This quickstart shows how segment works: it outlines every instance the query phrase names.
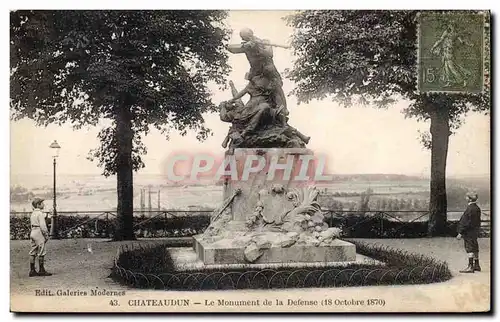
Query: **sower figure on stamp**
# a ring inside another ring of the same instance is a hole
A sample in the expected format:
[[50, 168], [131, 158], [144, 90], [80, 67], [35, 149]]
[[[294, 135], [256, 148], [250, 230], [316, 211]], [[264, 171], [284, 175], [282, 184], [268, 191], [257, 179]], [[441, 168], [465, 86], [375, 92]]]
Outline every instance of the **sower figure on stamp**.
[[475, 193], [468, 193], [466, 196], [468, 203], [467, 207], [459, 222], [457, 239], [463, 239], [464, 241], [465, 250], [468, 256], [468, 266], [459, 272], [463, 273], [474, 273], [474, 271], [481, 271], [478, 258], [479, 252], [478, 239], [481, 222], [481, 211], [476, 203], [479, 196]]
[[432, 54], [440, 55], [442, 58], [442, 79], [445, 83], [445, 87], [455, 84], [467, 86], [467, 82], [470, 75], [469, 71], [458, 63], [455, 56], [456, 46], [464, 45], [473, 46], [472, 44], [466, 41], [456, 34], [455, 28], [452, 24], [448, 24], [441, 36], [434, 44], [431, 49]]
[[[53, 275], [45, 271], [44, 264], [44, 258], [46, 254], [46, 244], [49, 238], [49, 234], [45, 219], [45, 215], [42, 211], [44, 208], [44, 200], [40, 198], [36, 198], [32, 201], [33, 211], [30, 217], [31, 231], [30, 235], [31, 245], [31, 249], [29, 253], [30, 257], [30, 269], [29, 276], [50, 276]], [[39, 271], [37, 272], [35, 268], [35, 263], [36, 257], [38, 257], [39, 265]]]

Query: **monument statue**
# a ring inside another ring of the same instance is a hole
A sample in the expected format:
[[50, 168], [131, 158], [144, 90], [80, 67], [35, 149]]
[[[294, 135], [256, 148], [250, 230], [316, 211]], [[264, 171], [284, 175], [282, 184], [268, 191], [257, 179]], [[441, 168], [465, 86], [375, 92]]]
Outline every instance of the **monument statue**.
[[[304, 186], [299, 182], [284, 176], [268, 179], [269, 168], [264, 167], [254, 172], [246, 179], [227, 180], [224, 189], [223, 203], [212, 215], [210, 224], [203, 234], [194, 237], [194, 249], [205, 265], [221, 264], [228, 265], [248, 263], [287, 263], [353, 261], [356, 257], [354, 245], [339, 240], [340, 229], [327, 224], [322, 210], [317, 201], [319, 191], [313, 186]], [[229, 82], [232, 94], [232, 98], [220, 104], [220, 120], [232, 124], [222, 146], [229, 149], [225, 154], [233, 157], [237, 170], [249, 165], [248, 160], [257, 155], [265, 159], [265, 164], [270, 164], [271, 160], [293, 160], [285, 165], [295, 174], [301, 166], [301, 156], [314, 154], [305, 147], [311, 139], [288, 124], [288, 111], [281, 77], [273, 61], [273, 47], [284, 47], [256, 37], [250, 29], [244, 28], [240, 33], [243, 43], [229, 45], [228, 50], [235, 54], [245, 54], [251, 67], [245, 78], [248, 82], [244, 89], [238, 91], [233, 82]], [[250, 98], [245, 103], [242, 99], [247, 96]]]
[[[303, 148], [309, 142], [310, 138], [288, 124], [288, 112], [285, 95], [282, 88], [283, 84], [281, 77], [273, 62], [273, 47], [280, 45], [272, 44], [267, 40], [262, 40], [254, 36], [253, 31], [245, 27], [240, 33], [243, 43], [229, 45], [228, 50], [235, 54], [245, 53], [251, 68], [244, 78], [248, 80], [247, 86], [240, 92], [235, 88], [234, 83], [230, 82], [233, 98], [220, 104], [220, 117], [222, 121], [232, 123], [230, 130], [222, 145], [225, 148], [229, 146], [230, 150], [237, 148]], [[248, 94], [250, 98], [246, 104], [240, 99]]]
[[[228, 49], [231, 53], [237, 54], [241, 53], [245, 53], [250, 65], [250, 71], [246, 76], [246, 80], [250, 80], [254, 77], [260, 75], [268, 80], [270, 88], [272, 91], [272, 98], [278, 108], [282, 108], [286, 110], [286, 101], [284, 93], [282, 89], [283, 83], [280, 75], [274, 64], [273, 57], [273, 51], [272, 47], [277, 45], [272, 44], [267, 40], [262, 40], [254, 36], [253, 31], [248, 28], [243, 28], [240, 32], [240, 36], [243, 41], [240, 45], [230, 45]], [[284, 110], [285, 115], [288, 113]]]

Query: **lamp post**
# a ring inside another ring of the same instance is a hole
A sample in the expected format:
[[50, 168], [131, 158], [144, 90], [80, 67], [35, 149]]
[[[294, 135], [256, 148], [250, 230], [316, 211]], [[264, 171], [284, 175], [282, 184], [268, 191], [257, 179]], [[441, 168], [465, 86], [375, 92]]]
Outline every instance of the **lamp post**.
[[49, 145], [53, 152], [52, 154], [53, 160], [53, 213], [51, 219], [51, 223], [50, 236], [53, 240], [58, 238], [57, 229], [56, 224], [57, 226], [57, 215], [56, 192], [56, 160], [59, 155], [60, 146], [56, 140]]

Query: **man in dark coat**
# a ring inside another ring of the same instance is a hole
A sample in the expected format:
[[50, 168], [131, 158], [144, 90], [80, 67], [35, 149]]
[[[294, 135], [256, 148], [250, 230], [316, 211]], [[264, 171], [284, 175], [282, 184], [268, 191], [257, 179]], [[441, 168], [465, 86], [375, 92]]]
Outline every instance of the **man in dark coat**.
[[476, 203], [479, 196], [475, 193], [468, 193], [466, 197], [468, 205], [458, 224], [458, 232], [457, 239], [463, 239], [464, 241], [465, 250], [468, 256], [468, 266], [459, 272], [463, 273], [474, 273], [474, 271], [481, 271], [478, 258], [479, 253], [478, 238], [481, 222], [481, 211]]

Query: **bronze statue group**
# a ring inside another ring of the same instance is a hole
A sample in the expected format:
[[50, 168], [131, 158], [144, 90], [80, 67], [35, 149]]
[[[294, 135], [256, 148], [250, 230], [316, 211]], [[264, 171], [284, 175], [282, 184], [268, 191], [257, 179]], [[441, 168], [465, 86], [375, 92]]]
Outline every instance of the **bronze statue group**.
[[[249, 81], [247, 85], [241, 92], [236, 89], [233, 82], [230, 82], [233, 98], [220, 104], [220, 119], [225, 122], [233, 123], [223, 144], [224, 149], [229, 146], [230, 150], [237, 148], [303, 148], [309, 142], [310, 138], [288, 124], [288, 112], [285, 95], [283, 91], [283, 81], [273, 62], [273, 47], [286, 47], [272, 44], [268, 41], [257, 38], [250, 29], [244, 28], [239, 32], [243, 42], [239, 44], [229, 45], [228, 50], [234, 54], [245, 54], [250, 65], [250, 69], [244, 78]], [[250, 98], [246, 104], [240, 98], [248, 94]]]

